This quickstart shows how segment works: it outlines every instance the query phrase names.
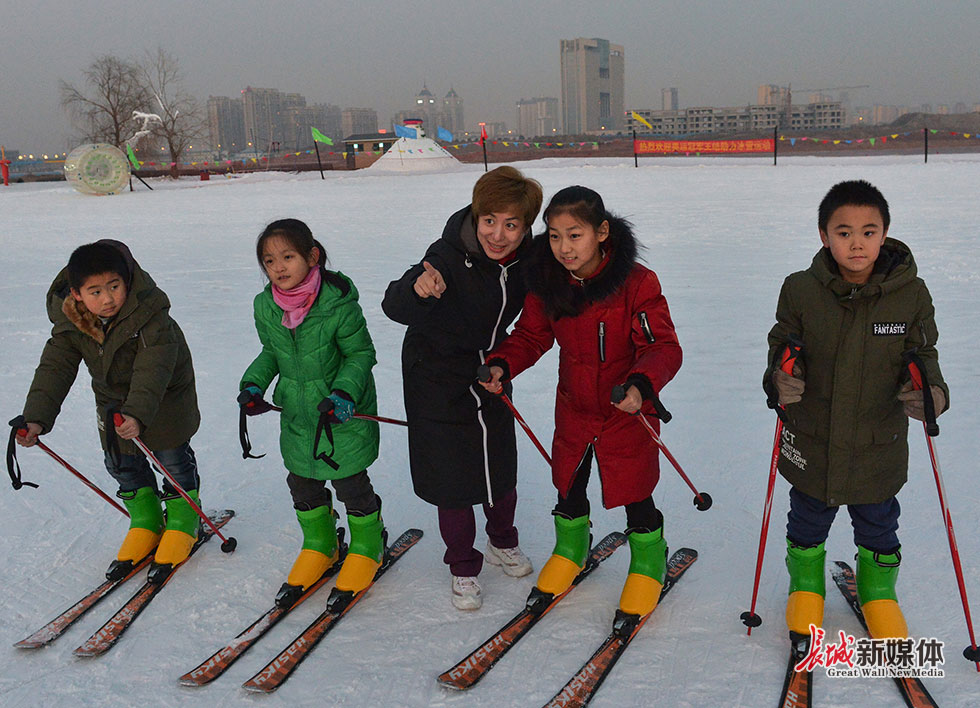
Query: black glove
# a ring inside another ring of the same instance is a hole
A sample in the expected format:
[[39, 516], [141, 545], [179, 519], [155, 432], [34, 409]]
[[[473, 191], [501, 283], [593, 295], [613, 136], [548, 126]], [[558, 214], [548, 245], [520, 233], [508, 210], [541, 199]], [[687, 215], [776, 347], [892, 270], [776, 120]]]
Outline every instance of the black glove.
[[237, 399], [241, 407], [248, 416], [253, 416], [265, 413], [273, 409], [273, 406], [264, 399], [262, 390], [253, 384], [248, 384], [240, 393]]

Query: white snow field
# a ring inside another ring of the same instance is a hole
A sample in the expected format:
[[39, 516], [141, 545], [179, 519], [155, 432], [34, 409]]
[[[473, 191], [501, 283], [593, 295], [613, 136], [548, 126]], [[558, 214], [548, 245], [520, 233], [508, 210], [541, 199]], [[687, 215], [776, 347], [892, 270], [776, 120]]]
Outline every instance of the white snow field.
[[[237, 510], [226, 530], [240, 542], [231, 556], [209, 542], [175, 577], [106, 656], [79, 660], [71, 654], [137, 587], [131, 580], [45, 650], [23, 651], [11, 647], [99, 583], [125, 531], [126, 521], [39, 450], [18, 450], [25, 479], [41, 483], [39, 489], [0, 489], [0, 703], [4, 706], [537, 706], [551, 699], [609, 630], [628, 563], [628, 551], [617, 552], [524, 638], [479, 685], [462, 695], [442, 689], [434, 680], [521, 608], [536, 575], [511, 580], [489, 564], [483, 569], [483, 609], [468, 614], [454, 610], [434, 509], [416, 498], [411, 489], [405, 431], [382, 425], [381, 457], [370, 469], [392, 535], [415, 525], [427, 534], [324, 640], [277, 693], [262, 698], [249, 695], [239, 685], [279, 652], [323, 607], [326, 589], [301, 606], [214, 683], [199, 689], [180, 687], [175, 680], [237, 634], [270, 605], [298, 550], [300, 538], [277, 450], [278, 421], [271, 415], [249, 421], [254, 451], [268, 456], [243, 462], [237, 436], [239, 376], [258, 351], [250, 301], [264, 283], [253, 253], [255, 238], [266, 223], [281, 216], [305, 219], [327, 247], [331, 262], [356, 282], [380, 361], [375, 369], [381, 415], [404, 417], [399, 359], [403, 328], [385, 318], [380, 307], [383, 292], [441, 233], [446, 217], [467, 202], [481, 166], [450, 174], [380, 175], [363, 172], [272, 174], [166, 182], [111, 197], [83, 196], [64, 183], [0, 188], [3, 341], [0, 362], [0, 412], [5, 420], [19, 414], [49, 327], [43, 306], [46, 289], [75, 246], [104, 237], [122, 239], [168, 295], [193, 352], [203, 423], [193, 442], [201, 466], [203, 506]], [[659, 274], [685, 354], [683, 367], [661, 396], [674, 417], [661, 436], [698, 487], [715, 497], [711, 511], [694, 510], [691, 493], [664, 459], [655, 499], [665, 513], [668, 544], [697, 548], [701, 557], [642, 630], [594, 699], [594, 706], [772, 706], [777, 700], [786, 663], [784, 529], [789, 485], [778, 479], [757, 610], [765, 622], [748, 638], [738, 616], [749, 604], [775, 422], [760, 385], [778, 291], [785, 275], [808, 266], [819, 245], [815, 211], [825, 191], [839, 179], [866, 178], [880, 187], [892, 205], [892, 235], [910, 245], [936, 304], [941, 365], [951, 390], [952, 409], [940, 419], [938, 447], [974, 617], [980, 621], [980, 493], [976, 479], [980, 422], [980, 241], [980, 155], [912, 156], [788, 158], [774, 168], [768, 159], [644, 158], [639, 169], [624, 159], [545, 159], [516, 165], [543, 184], [546, 197], [575, 182], [598, 189], [610, 209], [633, 220], [649, 265]], [[968, 637], [921, 425], [911, 425], [910, 480], [901, 493], [903, 556], [899, 593], [912, 635], [945, 641], [945, 677], [925, 680], [941, 706], [975, 706], [980, 700], [980, 674], [960, 655]], [[520, 543], [539, 569], [551, 551], [554, 492], [543, 458], [520, 432]], [[104, 488], [115, 491], [101, 461], [88, 374], [82, 371], [55, 427], [43, 440]], [[554, 350], [516, 382], [515, 404], [540, 438], [550, 442], [557, 356]], [[814, 706], [901, 705], [891, 679], [834, 679], [816, 671]], [[862, 637], [858, 624], [827, 576], [827, 640], [841, 630]], [[591, 489], [595, 538], [625, 526], [623, 510], [602, 510], [596, 474]], [[828, 561], [854, 558], [849, 518], [840, 514], [828, 542]]]

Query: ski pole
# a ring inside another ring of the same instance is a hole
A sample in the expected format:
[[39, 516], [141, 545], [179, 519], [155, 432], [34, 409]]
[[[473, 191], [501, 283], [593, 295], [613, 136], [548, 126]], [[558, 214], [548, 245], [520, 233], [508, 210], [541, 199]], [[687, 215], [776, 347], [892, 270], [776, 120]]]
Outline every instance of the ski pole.
[[[707, 511], [712, 505], [712, 499], [708, 493], [698, 491], [677, 461], [667, 448], [652, 425], [643, 413], [638, 410], [633, 414], [643, 425], [659, 449], [671, 463], [687, 485], [694, 493], [694, 506], [700, 511]], [[657, 413], [657, 417], [665, 423], [672, 419], [671, 415], [664, 407], [655, 393], [651, 401]], [[612, 389], [611, 402], [615, 404], [620, 402], [626, 397], [626, 390], [624, 385], [617, 385]]]
[[[17, 463], [13, 436], [26, 437], [27, 433], [26, 423], [22, 415], [9, 422], [12, 427], [7, 454], [8, 472], [11, 478], [14, 489], [18, 489], [23, 486], [38, 487], [35, 483], [21, 481], [19, 471], [19, 464]], [[46, 453], [112, 506], [129, 518], [129, 514], [125, 509], [45, 444], [39, 440], [34, 444]], [[15, 467], [18, 472], [13, 472]]]
[[[523, 418], [517, 410], [508, 396], [501, 391], [499, 395], [515, 417], [515, 419], [527, 434], [529, 438], [550, 466], [552, 461], [550, 456], [539, 441]], [[478, 367], [477, 374], [478, 381], [487, 382], [492, 378], [489, 367], [484, 364]]]
[[[785, 409], [771, 396], [767, 404], [777, 412], [777, 418], [766, 497], [764, 506], [763, 515], [750, 609], [740, 614], [740, 618], [747, 628], [747, 636], [751, 635], [752, 628], [761, 625], [762, 619], [755, 611], [770, 520], [779, 455], [785, 415]], [[802, 352], [802, 342], [792, 334], [782, 356], [780, 367], [782, 371], [792, 375], [793, 367]]]
[[[226, 553], [232, 553], [237, 546], [237, 540], [233, 537], [226, 538], [212, 521], [200, 508], [141, 439], [137, 435], [132, 440], [144, 454], [170, 482], [174, 488], [184, 500], [211, 529], [214, 534], [222, 540], [221, 550]], [[125, 422], [120, 413], [114, 413], [113, 422], [117, 428]]]
[[962, 651], [965, 658], [975, 663], [980, 673], [980, 654], [974, 632], [959, 553], [955, 537], [951, 513], [948, 506], [945, 487], [940, 468], [937, 452], [932, 438], [938, 435], [939, 431], [934, 404], [922, 360], [913, 352], [905, 352], [905, 356], [913, 385], [914, 390], [922, 390], [925, 415], [923, 426], [946, 530], [959, 592], [964, 611], [966, 623], [971, 644]]

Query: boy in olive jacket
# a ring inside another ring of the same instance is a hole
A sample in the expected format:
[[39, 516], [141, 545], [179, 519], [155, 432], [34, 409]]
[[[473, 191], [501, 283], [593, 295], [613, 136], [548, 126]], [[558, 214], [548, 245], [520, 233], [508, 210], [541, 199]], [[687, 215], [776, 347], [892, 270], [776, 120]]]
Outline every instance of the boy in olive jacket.
[[[858, 595], [872, 638], [906, 637], [908, 632], [894, 589], [901, 557], [897, 531], [900, 508], [896, 495], [908, 478], [908, 417], [924, 419], [924, 393], [913, 389], [903, 352], [914, 351], [922, 361], [937, 414], [948, 408], [948, 389], [943, 380], [935, 347], [938, 335], [931, 298], [907, 245], [887, 237], [890, 220], [888, 205], [880, 191], [865, 181], [846, 181], [833, 186], [819, 206], [818, 221], [822, 247], [807, 270], [791, 274], [783, 283], [777, 306], [776, 324], [769, 333], [769, 364], [763, 388], [785, 408], [786, 420], [780, 444], [778, 470], [792, 484], [787, 529], [787, 562], [791, 583], [786, 615], [789, 631], [808, 636], [810, 623], [821, 627], [825, 592], [824, 543], [839, 506], [847, 504], [858, 549], [857, 574]], [[802, 354], [791, 375], [779, 369], [783, 353], [790, 340], [802, 342]]]
[[[77, 375], [79, 362], [84, 360], [91, 374], [106, 468], [119, 485], [118, 493], [130, 515], [130, 528], [106, 576], [111, 579], [123, 577], [137, 564], [156, 549], [149, 577], [162, 579], [187, 556], [198, 534], [198, 515], [166, 480], [163, 484], [164, 517], [154, 475], [147, 461], [131, 440], [138, 435], [194, 500], [199, 501], [196, 458], [188, 442], [200, 424], [191, 354], [179, 327], [169, 314], [170, 302], [148, 274], [140, 268], [125, 245], [115, 240], [102, 240], [76, 249], [47, 292], [47, 311], [54, 328], [44, 348], [24, 406], [27, 435], [16, 439], [25, 446], [36, 444], [37, 436], [49, 432]], [[111, 416], [119, 412], [124, 424], [114, 427]]]

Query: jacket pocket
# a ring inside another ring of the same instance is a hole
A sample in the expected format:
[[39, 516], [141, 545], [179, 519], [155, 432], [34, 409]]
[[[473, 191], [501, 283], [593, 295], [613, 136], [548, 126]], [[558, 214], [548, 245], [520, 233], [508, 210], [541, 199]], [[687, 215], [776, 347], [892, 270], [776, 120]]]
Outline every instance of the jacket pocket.
[[655, 343], [655, 338], [652, 332], [647, 315], [645, 311], [640, 311], [637, 315], [641, 330], [648, 344], [652, 344]]

